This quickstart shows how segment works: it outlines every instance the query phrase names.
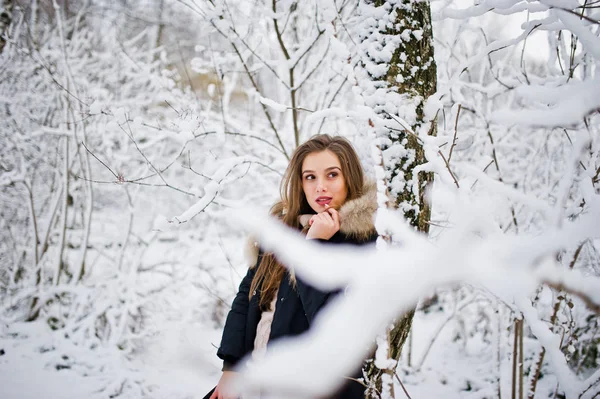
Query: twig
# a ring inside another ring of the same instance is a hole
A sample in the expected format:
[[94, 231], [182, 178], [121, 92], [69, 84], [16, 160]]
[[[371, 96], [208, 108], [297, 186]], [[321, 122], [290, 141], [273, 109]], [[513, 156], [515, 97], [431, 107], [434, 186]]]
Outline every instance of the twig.
[[524, 320], [522, 317], [519, 321], [519, 353], [518, 376], [518, 381], [519, 399], [523, 399], [523, 370], [524, 366], [523, 351], [523, 330]]
[[[347, 77], [344, 77], [341, 83], [337, 89], [332, 96], [332, 97], [329, 102], [326, 108], [331, 108], [332, 105], [335, 100], [335, 99], [340, 92], [343, 87], [347, 82], [348, 81]], [[325, 122], [325, 118], [321, 118], [321, 123], [317, 132], [320, 132]], [[600, 173], [600, 168], [599, 171]]]
[[[294, 88], [298, 91], [308, 80], [312, 75], [319, 67], [326, 58], [327, 54], [329, 51], [330, 47], [330, 43], [328, 43], [327, 47], [322, 56], [319, 56], [319, 60], [311, 71], [303, 77], [302, 81]], [[298, 109], [303, 109], [299, 107], [298, 107]]]
[[600, 24], [600, 20], [594, 20], [594, 19], [587, 16], [583, 15], [583, 9], [581, 15], [576, 12], [572, 10], [560, 7], [550, 7], [550, 9], [554, 9], [561, 10], [574, 15], [589, 22], [596, 24]]
[[279, 81], [279, 82], [283, 84], [286, 89], [290, 89], [290, 87], [265, 60], [263, 60], [261, 56], [254, 51], [254, 49], [249, 46], [237, 32], [236, 30], [232, 28], [232, 30], [238, 38], [243, 45], [263, 64], [272, 72]]
[[169, 185], [168, 184], [162, 174], [153, 164], [146, 156], [142, 150], [139, 147], [133, 136], [133, 133], [130, 126], [128, 117], [125, 122], [126, 123], [129, 131], [129, 135], [124, 129], [120, 123], [119, 126], [121, 129], [128, 137], [134, 145], [137, 150], [144, 159], [149, 165], [157, 174], [162, 181], [167, 185]]
[[[168, 100], [164, 100], [165, 103], [172, 109], [173, 109], [178, 116], [181, 117], [181, 112], [177, 110], [174, 106], [170, 104]], [[129, 123], [128, 117], [127, 119], [126, 117], [126, 122]]]
[[[492, 146], [492, 159], [498, 173], [498, 181], [503, 183], [502, 175], [496, 153], [495, 144], [494, 138], [493, 138], [490, 127], [489, 128], [489, 123], [486, 122], [487, 128], [488, 137]], [[518, 229], [519, 225], [516, 217], [516, 213], [513, 205], [511, 203], [511, 207], [512, 223], [515, 225], [515, 229]], [[510, 225], [510, 223], [507, 227], [507, 230]]]
[[441, 323], [433, 334], [419, 362], [415, 367], [417, 371], [421, 369], [433, 345], [446, 325], [457, 316], [458, 312], [477, 301], [476, 298], [475, 300], [464, 303], [459, 306]]
[[445, 157], [441, 151], [442, 150], [438, 150], [438, 153], [442, 158], [443, 159], [447, 169], [449, 172], [454, 181], [454, 182], [458, 189], [460, 186], [454, 174], [451, 169], [449, 164]]
[[177, 45], [178, 51], [180, 58], [180, 60], [183, 66], [186, 77], [187, 77], [188, 83], [197, 100], [199, 100], [198, 95], [196, 91], [192, 80], [189, 74], [189, 72], [187, 68], [187, 65], [183, 57], [183, 55], [181, 49], [180, 43], [181, 42], [177, 41]]
[[[214, 29], [230, 42], [230, 43], [241, 63], [252, 85], [256, 91], [260, 96], [260, 92], [261, 93], [259, 88], [239, 50], [235, 44], [229, 38], [214, 22], [215, 21], [209, 20]], [[270, 126], [274, 133], [281, 148], [281, 151], [285, 156], [288, 162], [290, 158], [284, 146], [278, 131], [275, 126], [271, 116], [268, 110], [266, 105], [261, 103], [261, 106]]]
[[404, 132], [412, 136], [422, 145], [424, 144], [422, 140], [412, 129], [412, 128], [399, 118], [391, 114], [385, 110], [383, 110], [384, 115], [385, 114], [402, 126], [403, 130], [391, 128], [389, 128], [390, 130]]
[[[289, 67], [289, 85], [291, 101], [292, 111], [292, 115], [295, 143], [297, 147], [299, 144], [299, 131], [298, 126], [296, 104], [296, 90], [297, 90], [294, 86], [294, 70], [298, 60], [294, 65]], [[290, 56], [288, 51], [283, 41], [282, 35], [279, 29], [278, 23], [276, 18], [273, 18], [274, 25], [277, 38], [278, 42], [286, 60], [290, 61]], [[274, 14], [276, 14], [276, 0], [272, 0], [272, 9]]]
[[452, 144], [449, 151], [448, 160], [448, 164], [450, 163], [453, 150], [456, 144], [457, 130], [458, 126], [458, 122], [461, 109], [461, 104], [458, 104], [458, 108], [454, 127], [454, 134]]
[[[261, 103], [261, 106], [270, 126], [274, 133], [281, 148], [281, 152], [285, 155], [287, 160], [291, 159], [290, 158], [284, 146], [278, 131], [275, 126], [271, 116], [265, 104]], [[250, 71], [237, 47], [235, 44], [231, 43], [246, 72], [247, 75], [254, 88], [260, 96], [260, 90]]]
[[[223, 99], [223, 95], [221, 89], [221, 85], [217, 83], [216, 87], [218, 94], [219, 101], [220, 105], [220, 110], [223, 126], [223, 130], [226, 131], [227, 129], [227, 124], [225, 114], [225, 105]], [[211, 50], [211, 57], [215, 74], [217, 78], [221, 80], [221, 82], [225, 83], [224, 78], [224, 74], [219, 73], [213, 50], [212, 41], [209, 36], [209, 43]]]
[[408, 399], [412, 399], [405, 387], [398, 375], [397, 372], [394, 372], [394, 374], [396, 377], [396, 378], [404, 392]]
[[[540, 350], [537, 361], [533, 364], [533, 369], [531, 372], [532, 377], [529, 383], [528, 399], [533, 399], [535, 394], [537, 384], [540, 374], [545, 354], [545, 349], [543, 346]], [[556, 322], [558, 312], [560, 308], [560, 304], [563, 297], [559, 296], [556, 301], [553, 308], [553, 313], [551, 316], [550, 322], [551, 326], [554, 326]]]
[[517, 368], [518, 346], [518, 335], [519, 329], [518, 327], [519, 319], [515, 318], [513, 326], [514, 339], [513, 340], [512, 364], [512, 394], [511, 399], [516, 399], [517, 391]]
[[557, 283], [546, 281], [542, 281], [550, 287], [560, 291], [561, 290], [578, 297], [587, 305], [590, 310], [600, 315], [600, 304], [595, 303], [588, 295], [582, 292], [577, 290], [570, 287], [566, 287], [563, 283]]
[[[594, 386], [600, 382], [600, 378], [599, 376], [596, 380], [591, 382], [585, 390], [583, 390], [579, 396], [580, 399], [587, 391], [588, 391]], [[595, 398], [599, 395], [597, 394], [592, 398]]]
[[[89, 149], [83, 141], [82, 140], [81, 144], [86, 150], [89, 154], [90, 154], [108, 170], [109, 170], [114, 177], [118, 180], [119, 180], [119, 175], [118, 175], [104, 162], [100, 159], [92, 152]], [[92, 181], [91, 179], [86, 179], [82, 178], [82, 179]]]

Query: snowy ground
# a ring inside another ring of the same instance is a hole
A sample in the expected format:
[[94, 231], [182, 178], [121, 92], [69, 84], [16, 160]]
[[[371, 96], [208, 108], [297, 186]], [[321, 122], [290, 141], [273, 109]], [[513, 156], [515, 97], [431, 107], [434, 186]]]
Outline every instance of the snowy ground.
[[[3, 399], [27, 399], [32, 398], [62, 399], [103, 398], [112, 397], [122, 389], [125, 397], [182, 398], [202, 397], [204, 393], [211, 389], [218, 377], [220, 367], [213, 344], [218, 345], [220, 334], [218, 330], [204, 331], [190, 327], [183, 331], [170, 333], [164, 341], [156, 343], [134, 361], [125, 361], [118, 352], [105, 350], [81, 350], [70, 345], [68, 341], [41, 331], [32, 331], [28, 339], [4, 338], [0, 343], [4, 353], [0, 358], [0, 383]], [[142, 381], [145, 387], [136, 391], [135, 386]]]
[[[25, 325], [17, 325], [21, 338], [10, 338], [11, 331], [16, 332], [15, 326], [5, 328], [5, 336], [0, 342], [4, 353], [0, 358], [0, 383], [3, 399], [22, 399], [37, 398], [60, 399], [105, 398], [123, 392], [122, 398], [200, 398], [213, 387], [220, 374], [220, 362], [215, 354], [220, 338], [221, 330], [199, 325], [173, 326], [162, 334], [132, 361], [125, 361], [117, 351], [101, 350], [82, 350], [71, 345], [57, 333], [53, 335], [38, 324]], [[497, 353], [476, 336], [466, 343], [455, 339], [457, 324], [452, 321], [446, 324], [432, 346], [420, 370], [415, 370], [432, 338], [445, 318], [441, 312], [417, 312], [413, 326], [412, 368], [406, 367], [406, 356], [397, 372], [412, 398], [496, 398], [498, 369], [496, 359]], [[502, 396], [510, 397], [510, 354], [501, 352], [501, 376]], [[551, 374], [540, 379], [538, 392], [551, 393], [557, 381]], [[396, 389], [398, 399], [405, 396], [398, 385]], [[136, 388], [136, 384], [143, 381], [144, 388]], [[502, 346], [509, 349], [507, 342]]]

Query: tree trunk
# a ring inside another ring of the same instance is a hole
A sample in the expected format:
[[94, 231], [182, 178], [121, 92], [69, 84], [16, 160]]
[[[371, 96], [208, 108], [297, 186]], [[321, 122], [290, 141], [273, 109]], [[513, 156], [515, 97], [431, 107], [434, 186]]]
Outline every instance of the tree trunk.
[[[437, 81], [434, 57], [430, 7], [428, 1], [414, 0], [404, 0], [394, 4], [379, 0], [364, 0], [361, 9], [370, 16], [377, 15], [381, 18], [366, 18], [361, 31], [360, 49], [363, 72], [356, 74], [367, 104], [372, 107], [384, 123], [385, 128], [376, 128], [376, 135], [381, 148], [388, 190], [396, 207], [402, 210], [407, 220], [417, 231], [428, 233], [430, 217], [430, 205], [425, 200], [425, 190], [433, 180], [432, 172], [415, 172], [416, 167], [426, 162], [421, 136], [436, 134], [435, 117], [425, 115], [424, 106], [427, 98], [436, 92]], [[405, 341], [409, 334], [414, 313], [413, 309], [400, 317], [387, 332], [388, 358], [398, 361]], [[373, 388], [367, 392], [367, 397], [376, 397], [385, 392], [384, 396], [394, 396], [392, 384], [395, 368], [381, 370], [371, 361], [365, 368], [367, 384]], [[389, 49], [393, 44], [395, 48], [389, 59]], [[384, 379], [389, 386], [382, 387]], [[404, 122], [411, 126], [409, 130]]]
[[13, 19], [13, 12], [14, 0], [1, 0], [0, 3], [0, 54], [3, 51], [6, 44], [6, 39], [8, 35], [8, 31]]

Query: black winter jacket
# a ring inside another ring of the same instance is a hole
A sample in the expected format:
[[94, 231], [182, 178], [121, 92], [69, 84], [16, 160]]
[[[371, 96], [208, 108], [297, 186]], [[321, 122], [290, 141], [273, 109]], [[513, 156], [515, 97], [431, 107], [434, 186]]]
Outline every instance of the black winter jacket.
[[[261, 311], [259, 307], [260, 293], [255, 292], [250, 300], [250, 287], [263, 253], [259, 253], [255, 267], [250, 268], [240, 284], [239, 289], [226, 320], [221, 342], [217, 354], [224, 362], [224, 370], [234, 367], [243, 357], [252, 352], [258, 323], [261, 317]], [[292, 285], [288, 272], [280, 283], [269, 339], [269, 343], [281, 338], [300, 334], [308, 330], [320, 309], [334, 296], [340, 292], [324, 292], [306, 283], [296, 276], [296, 287]], [[324, 245], [345, 244], [359, 245], [373, 243], [378, 237], [373, 225], [372, 216], [376, 207], [374, 186], [366, 186], [363, 197], [346, 202], [340, 210], [341, 230], [328, 240], [321, 240]], [[335, 397], [344, 398], [363, 398], [363, 386], [350, 380]], [[354, 378], [360, 377], [359, 369]]]

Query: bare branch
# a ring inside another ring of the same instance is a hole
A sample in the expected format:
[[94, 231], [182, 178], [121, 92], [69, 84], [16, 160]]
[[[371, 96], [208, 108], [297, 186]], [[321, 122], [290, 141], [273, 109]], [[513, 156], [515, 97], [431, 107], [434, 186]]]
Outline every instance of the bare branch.
[[455, 147], [456, 143], [457, 134], [458, 122], [461, 109], [461, 104], [458, 104], [458, 106], [455, 123], [454, 128], [454, 135], [451, 147], [450, 148], [448, 158], [448, 163], [450, 163], [454, 147]]
[[452, 171], [450, 167], [449, 163], [446, 159], [441, 150], [438, 150], [438, 154], [440, 155], [444, 162], [446, 166], [446, 167], [454, 181], [454, 182], [458, 189], [460, 186], [457, 180], [455, 175]]

